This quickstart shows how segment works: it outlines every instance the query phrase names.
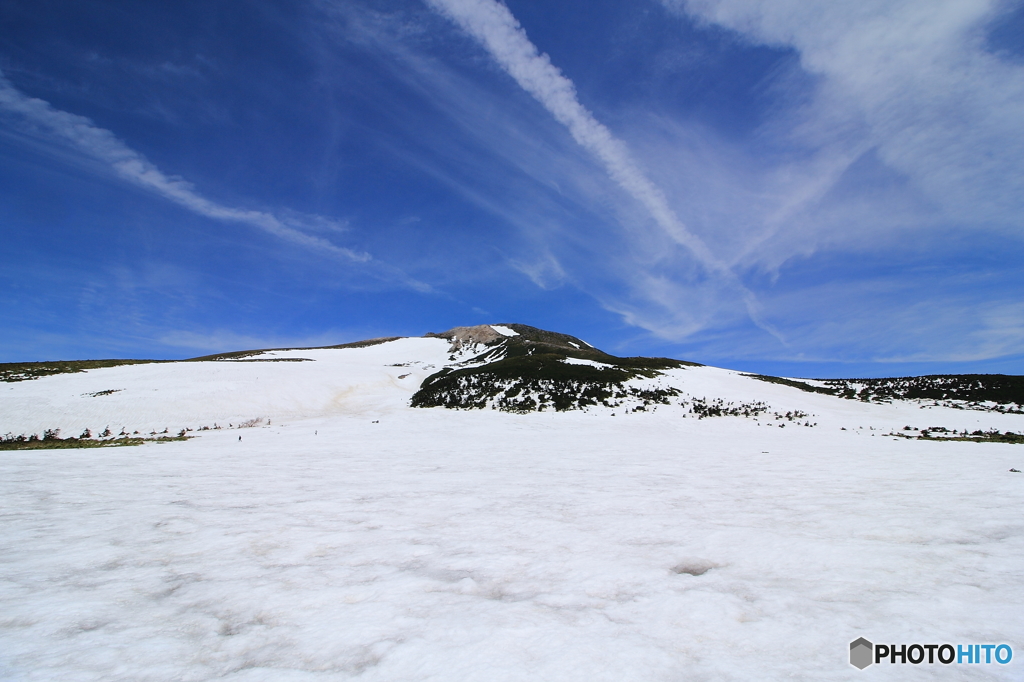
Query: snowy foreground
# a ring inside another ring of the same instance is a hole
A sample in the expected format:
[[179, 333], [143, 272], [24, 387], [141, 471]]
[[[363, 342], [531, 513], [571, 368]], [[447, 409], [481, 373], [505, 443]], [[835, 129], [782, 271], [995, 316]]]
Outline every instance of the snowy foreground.
[[[1024, 674], [1024, 473], [1024, 445], [904, 440], [881, 435], [904, 426], [1023, 430], [1024, 416], [923, 407], [911, 402], [874, 406], [761, 382], [715, 368], [690, 368], [666, 373], [688, 395], [768, 403], [774, 411], [804, 410], [816, 427], [780, 426], [770, 417], [683, 418], [683, 408], [662, 405], [653, 413], [611, 415], [612, 409], [527, 415], [405, 407], [421, 381], [447, 360], [448, 343], [439, 339], [407, 339], [369, 348], [278, 352], [275, 357], [309, 357], [309, 362], [221, 362], [127, 366], [0, 385], [0, 431], [162, 430], [222, 425], [185, 442], [121, 448], [0, 452], [0, 678], [16, 680], [587, 680], [693, 680], [1020, 679]], [[880, 643], [1008, 643], [1015, 653], [1009, 665], [874, 665], [861, 672], [848, 664], [849, 642], [861, 636]], [[259, 417], [257, 428], [227, 428]]]

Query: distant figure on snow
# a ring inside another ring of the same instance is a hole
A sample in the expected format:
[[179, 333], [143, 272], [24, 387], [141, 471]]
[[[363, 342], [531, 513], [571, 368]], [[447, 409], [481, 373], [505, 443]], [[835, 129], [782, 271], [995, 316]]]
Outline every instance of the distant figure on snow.
[[241, 442], [242, 438], [240, 434], [237, 441]]

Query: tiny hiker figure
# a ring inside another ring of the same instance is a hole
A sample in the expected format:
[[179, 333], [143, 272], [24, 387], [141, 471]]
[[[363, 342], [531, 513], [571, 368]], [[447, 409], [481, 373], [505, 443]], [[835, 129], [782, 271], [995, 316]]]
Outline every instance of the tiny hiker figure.
[[240, 434], [237, 441], [241, 442], [242, 438]]

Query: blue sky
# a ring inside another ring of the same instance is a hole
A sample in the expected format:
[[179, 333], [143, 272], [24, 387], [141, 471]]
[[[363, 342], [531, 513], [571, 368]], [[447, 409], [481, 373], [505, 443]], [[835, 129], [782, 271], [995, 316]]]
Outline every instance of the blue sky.
[[380, 335], [410, 335], [485, 322], [519, 322], [573, 334], [615, 354], [665, 355], [753, 371], [801, 376], [853, 376], [976, 371], [1024, 374], [1024, 4], [979, 0], [636, 0], [507, 0], [374, 0], [117, 2], [10, 0], [0, 5], [0, 361], [109, 357], [177, 358], [251, 347], [332, 344]]

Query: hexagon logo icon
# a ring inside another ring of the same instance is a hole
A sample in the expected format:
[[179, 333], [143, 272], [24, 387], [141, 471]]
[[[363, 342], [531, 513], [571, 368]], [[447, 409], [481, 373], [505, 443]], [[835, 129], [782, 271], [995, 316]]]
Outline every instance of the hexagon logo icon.
[[862, 670], [873, 663], [873, 644], [862, 637], [850, 643], [850, 664]]

